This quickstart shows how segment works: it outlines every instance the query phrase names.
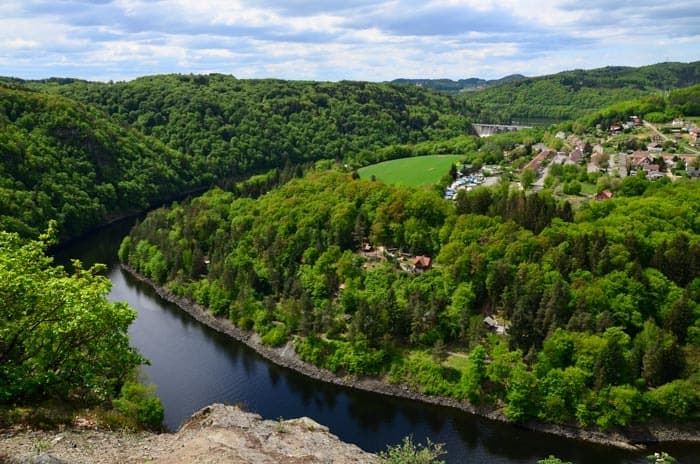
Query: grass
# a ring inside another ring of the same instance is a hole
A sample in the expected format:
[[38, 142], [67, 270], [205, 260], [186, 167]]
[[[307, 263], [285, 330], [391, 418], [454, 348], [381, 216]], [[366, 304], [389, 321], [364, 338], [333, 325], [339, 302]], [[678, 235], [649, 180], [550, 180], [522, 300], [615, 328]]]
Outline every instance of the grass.
[[398, 159], [367, 166], [358, 170], [359, 175], [363, 179], [369, 180], [373, 177], [388, 184], [410, 186], [424, 186], [434, 184], [449, 172], [451, 165], [461, 160], [463, 155], [431, 155], [425, 156]]

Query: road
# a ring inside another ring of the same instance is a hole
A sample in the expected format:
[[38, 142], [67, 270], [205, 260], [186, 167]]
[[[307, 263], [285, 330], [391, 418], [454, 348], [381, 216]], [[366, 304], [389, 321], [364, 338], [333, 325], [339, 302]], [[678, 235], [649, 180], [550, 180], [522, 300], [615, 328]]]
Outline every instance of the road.
[[[649, 128], [651, 129], [665, 141], [672, 140], [657, 129], [655, 125], [645, 120], [643, 120], [643, 122], [644, 126]], [[700, 155], [700, 151], [697, 150], [689, 147], [684, 148], [693, 154]]]

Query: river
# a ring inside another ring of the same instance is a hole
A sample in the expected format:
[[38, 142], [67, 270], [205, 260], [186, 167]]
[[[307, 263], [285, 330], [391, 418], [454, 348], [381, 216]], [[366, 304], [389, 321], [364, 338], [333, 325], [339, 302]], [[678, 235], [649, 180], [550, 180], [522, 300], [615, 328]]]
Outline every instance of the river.
[[[369, 451], [378, 452], [410, 435], [418, 442], [430, 441], [444, 443], [448, 454], [443, 458], [449, 463], [531, 464], [551, 454], [576, 464], [639, 464], [647, 462], [642, 453], [601, 446], [530, 431], [518, 427], [494, 422], [459, 411], [340, 387], [307, 378], [295, 372], [272, 364], [247, 347], [199, 323], [173, 305], [163, 300], [148, 286], [134, 279], [119, 267], [116, 253], [121, 240], [135, 220], [125, 220], [101, 229], [62, 247], [55, 255], [58, 263], [68, 263], [71, 258], [78, 258], [86, 264], [101, 262], [108, 265], [107, 275], [112, 281], [111, 300], [128, 302], [139, 314], [129, 331], [133, 345], [151, 362], [141, 370], [145, 381], [154, 383], [165, 408], [165, 424], [172, 431], [185, 419], [203, 406], [216, 402], [237, 404], [268, 419], [289, 418], [307, 416], [328, 427], [332, 433]], [[678, 444], [662, 448], [685, 464], [699, 461], [700, 445]]]

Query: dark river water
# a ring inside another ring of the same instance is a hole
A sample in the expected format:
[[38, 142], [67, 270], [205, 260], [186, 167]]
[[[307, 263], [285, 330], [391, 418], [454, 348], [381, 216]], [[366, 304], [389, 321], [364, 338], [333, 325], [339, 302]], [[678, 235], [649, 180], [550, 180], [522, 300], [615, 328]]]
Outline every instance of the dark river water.
[[[154, 383], [165, 408], [165, 423], [172, 431], [195, 411], [214, 402], [237, 404], [268, 419], [289, 418], [307, 416], [328, 427], [333, 434], [366, 450], [376, 452], [386, 449], [387, 444], [398, 444], [405, 436], [412, 435], [415, 442], [425, 442], [427, 437], [433, 442], [444, 443], [448, 454], [442, 458], [451, 463], [532, 463], [551, 454], [576, 464], [598, 464], [645, 463], [644, 453], [630, 452], [529, 431], [513, 426], [493, 422], [458, 411], [325, 384], [272, 364], [245, 346], [199, 323], [173, 305], [161, 300], [153, 290], [132, 278], [119, 268], [116, 255], [119, 244], [134, 220], [120, 222], [64, 246], [56, 255], [57, 262], [66, 263], [77, 257], [87, 264], [101, 262], [109, 265], [108, 275], [114, 285], [109, 299], [128, 302], [139, 314], [130, 331], [132, 344], [152, 362], [142, 368], [144, 381]], [[700, 463], [700, 445], [672, 445], [663, 448], [685, 464]]]

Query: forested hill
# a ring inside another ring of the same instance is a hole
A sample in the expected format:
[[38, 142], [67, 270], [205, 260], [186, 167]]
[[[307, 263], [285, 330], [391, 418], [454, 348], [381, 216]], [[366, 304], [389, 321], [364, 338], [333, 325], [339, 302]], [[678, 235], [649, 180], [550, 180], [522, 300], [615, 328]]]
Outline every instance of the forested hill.
[[0, 219], [0, 229], [32, 237], [45, 230], [49, 219], [57, 220], [61, 237], [74, 236], [88, 228], [104, 222], [114, 215], [142, 210], [149, 205], [212, 179], [193, 157], [167, 147], [157, 140], [120, 125], [99, 111], [63, 97], [0, 87]]
[[61, 237], [70, 237], [125, 211], [143, 210], [150, 204], [222, 179], [239, 178], [271, 168], [281, 168], [321, 159], [343, 159], [364, 150], [429, 140], [440, 140], [473, 132], [470, 123], [464, 116], [463, 105], [451, 97], [420, 88], [353, 82], [321, 83], [268, 80], [242, 81], [230, 76], [161, 75], [115, 84], [93, 83], [71, 79], [52, 79], [44, 81], [1, 80], [0, 85], [0, 152], [4, 153], [0, 166], [0, 227], [32, 237], [45, 228], [49, 218], [58, 219]]
[[193, 156], [206, 156], [212, 173], [218, 177], [242, 174], [292, 163], [298, 163], [322, 159], [342, 159], [350, 153], [392, 145], [447, 138], [473, 132], [465, 116], [463, 103], [443, 94], [413, 87], [361, 82], [326, 83], [273, 80], [240, 80], [228, 75], [213, 74], [209, 75], [163, 75], [146, 77], [123, 83], [110, 84], [52, 81], [38, 85], [43, 90], [57, 92], [74, 99], [97, 106], [115, 118], [159, 139], [171, 147]]
[[482, 90], [461, 93], [461, 97], [466, 100], [468, 110], [474, 121], [510, 123], [513, 119], [526, 118], [574, 119], [590, 111], [594, 111], [618, 102], [700, 83], [700, 61], [689, 63], [662, 63], [641, 67], [609, 67], [591, 70], [574, 70], [551, 75], [524, 79], [486, 88]]
[[431, 89], [452, 94], [456, 94], [462, 91], [479, 89], [520, 80], [527, 78], [519, 74], [514, 74], [498, 79], [488, 80], [477, 78], [460, 79], [456, 81], [451, 79], [410, 79], [404, 78], [396, 79], [390, 82], [397, 84], [409, 84]]
[[[510, 419], [596, 425], [604, 429], [659, 418], [677, 422], [700, 419], [700, 244], [699, 227], [700, 183], [688, 181], [665, 184], [627, 177], [643, 187], [631, 195], [582, 206], [572, 223], [571, 211], [545, 191], [527, 196], [504, 185], [476, 189], [459, 198], [456, 207], [429, 191], [395, 188], [376, 182], [354, 180], [336, 173], [316, 173], [253, 200], [214, 189], [188, 203], [154, 211], [121, 243], [120, 258], [163, 285], [208, 307], [241, 327], [258, 331], [264, 343], [279, 345], [293, 339], [301, 358], [344, 375], [378, 375], [427, 393], [500, 406]], [[507, 334], [490, 333], [486, 315], [506, 329]], [[387, 248], [361, 252], [362, 242]], [[414, 254], [432, 256], [434, 264], [420, 260]]]

